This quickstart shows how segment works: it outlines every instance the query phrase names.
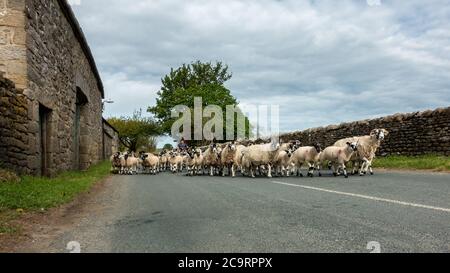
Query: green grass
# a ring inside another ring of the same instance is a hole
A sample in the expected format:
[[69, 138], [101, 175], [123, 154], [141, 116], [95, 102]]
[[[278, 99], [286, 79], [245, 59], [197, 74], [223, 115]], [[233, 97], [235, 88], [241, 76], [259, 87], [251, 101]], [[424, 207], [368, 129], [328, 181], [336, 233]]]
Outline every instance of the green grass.
[[396, 156], [380, 157], [375, 159], [373, 166], [376, 168], [407, 169], [424, 170], [446, 171], [450, 171], [450, 157], [435, 155], [424, 155], [420, 156]]
[[0, 183], [0, 234], [12, 234], [20, 232], [20, 227], [11, 224], [11, 221], [18, 218], [23, 212], [44, 210], [55, 207], [70, 202], [79, 194], [87, 191], [97, 182], [106, 177], [110, 174], [110, 165], [107, 161], [94, 166], [86, 171], [73, 171], [63, 173], [54, 178], [25, 176], [20, 178], [21, 181], [5, 182]]
[[12, 182], [0, 183], [0, 212], [6, 210], [14, 209], [35, 210], [52, 208], [71, 201], [79, 194], [86, 191], [96, 182], [109, 175], [110, 171], [110, 166], [108, 161], [94, 166], [86, 171], [72, 171], [61, 174], [54, 178], [36, 177], [28, 176], [22, 177], [20, 182]]

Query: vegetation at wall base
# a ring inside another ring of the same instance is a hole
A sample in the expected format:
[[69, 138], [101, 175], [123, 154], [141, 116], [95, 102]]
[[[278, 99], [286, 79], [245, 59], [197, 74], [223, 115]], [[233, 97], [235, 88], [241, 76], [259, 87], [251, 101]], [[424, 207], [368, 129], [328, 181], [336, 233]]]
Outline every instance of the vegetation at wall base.
[[426, 155], [414, 156], [395, 156], [379, 157], [375, 159], [373, 164], [375, 168], [398, 169], [424, 170], [445, 171], [450, 171], [450, 157], [446, 156], [431, 154]]
[[92, 167], [86, 171], [72, 171], [63, 173], [54, 178], [26, 176], [22, 177], [20, 182], [8, 182], [0, 183], [0, 213], [4, 213], [5, 211], [14, 210], [18, 212], [44, 210], [55, 207], [70, 202], [79, 194], [87, 191], [97, 182], [110, 175], [110, 162], [103, 162]]

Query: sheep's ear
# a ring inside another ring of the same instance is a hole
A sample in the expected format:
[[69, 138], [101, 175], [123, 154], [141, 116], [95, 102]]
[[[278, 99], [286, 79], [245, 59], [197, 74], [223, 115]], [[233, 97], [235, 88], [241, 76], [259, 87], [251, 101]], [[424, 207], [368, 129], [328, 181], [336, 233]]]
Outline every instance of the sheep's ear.
[[349, 146], [351, 146], [351, 143], [349, 142], [345, 143]]

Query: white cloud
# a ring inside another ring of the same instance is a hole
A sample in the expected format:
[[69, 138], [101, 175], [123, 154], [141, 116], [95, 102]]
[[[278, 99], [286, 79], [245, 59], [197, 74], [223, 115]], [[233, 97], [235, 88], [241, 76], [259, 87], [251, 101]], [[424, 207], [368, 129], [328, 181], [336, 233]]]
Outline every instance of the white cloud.
[[325, 125], [342, 121], [355, 120], [399, 112], [413, 111], [450, 105], [450, 7], [446, 0], [381, 1], [381, 5], [368, 5], [365, 0], [328, 1], [324, 0], [310, 1], [286, 0], [207, 1], [203, 0], [184, 1], [166, 0], [89, 0], [74, 8], [92, 48], [105, 83], [107, 96], [115, 100], [115, 104], [107, 107], [107, 115], [131, 114], [134, 109], [145, 108], [153, 103], [162, 77], [173, 67], [196, 60], [211, 61], [220, 60], [229, 64], [234, 76], [227, 85], [240, 102], [252, 104], [278, 103], [281, 109], [281, 129], [285, 131]]

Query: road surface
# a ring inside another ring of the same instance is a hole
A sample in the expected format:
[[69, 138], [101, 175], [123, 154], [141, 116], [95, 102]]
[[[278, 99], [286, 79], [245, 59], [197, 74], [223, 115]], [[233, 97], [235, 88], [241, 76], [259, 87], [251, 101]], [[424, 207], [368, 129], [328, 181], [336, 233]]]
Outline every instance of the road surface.
[[347, 180], [342, 177], [290, 178], [255, 178], [189, 177], [166, 173], [155, 176], [113, 176], [109, 187], [114, 188], [114, 194], [107, 191], [96, 199], [103, 208], [89, 213], [74, 225], [50, 240], [48, 248], [39, 251], [66, 252], [67, 243], [73, 241], [80, 242], [81, 252], [207, 252], [367, 252], [367, 243], [374, 241], [380, 244], [381, 252], [450, 252], [450, 174], [419, 173], [413, 172], [380, 172], [373, 176], [361, 177], [351, 177]]

